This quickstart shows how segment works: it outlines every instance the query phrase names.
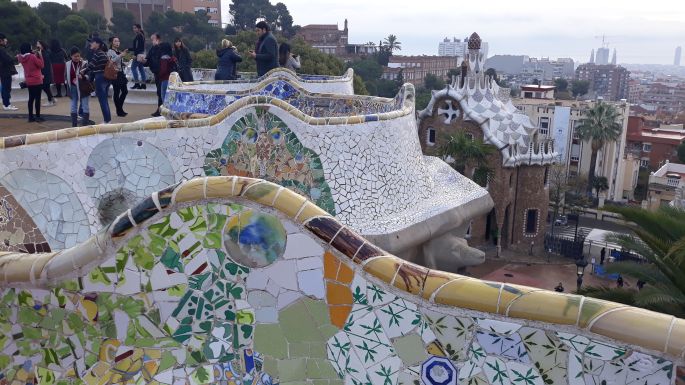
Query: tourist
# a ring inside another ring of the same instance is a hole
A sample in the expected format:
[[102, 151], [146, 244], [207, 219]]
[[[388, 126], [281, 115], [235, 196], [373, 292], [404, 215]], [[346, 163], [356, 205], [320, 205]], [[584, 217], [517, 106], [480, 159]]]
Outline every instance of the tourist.
[[300, 60], [298, 55], [291, 53], [291, 49], [290, 44], [284, 43], [279, 46], [279, 62], [280, 66], [290, 70], [295, 71], [301, 68]]
[[[43, 85], [43, 78], [42, 69], [44, 65], [43, 59], [38, 49], [32, 51], [30, 43], [22, 43], [20, 47], [20, 54], [17, 55], [17, 59], [24, 69], [24, 75], [29, 95], [28, 102], [29, 122], [43, 122], [44, 120], [40, 114], [40, 101]], [[35, 117], [34, 114], [34, 106], [35, 108]]]
[[242, 62], [242, 57], [237, 52], [231, 41], [224, 39], [221, 42], [221, 48], [217, 50], [216, 55], [217, 53], [218, 59], [217, 70], [215, 74], [215, 80], [233, 80], [237, 79], [237, 63]]
[[[50, 43], [50, 60], [52, 64], [53, 85], [55, 83], [56, 93], [55, 97], [60, 98], [62, 97], [62, 93], [61, 89], [63, 84], [66, 86], [64, 77], [65, 71], [65, 63], [67, 59], [67, 54], [61, 46], [59, 40], [53, 39]], [[65, 95], [67, 92], [65, 88]]]
[[193, 82], [193, 77], [191, 69], [192, 62], [192, 58], [190, 53], [188, 49], [183, 42], [180, 37], [177, 37], [174, 42], [174, 56], [176, 59], [178, 73], [181, 81], [186, 82]]
[[580, 291], [581, 288], [583, 283], [583, 277], [580, 275], [578, 275], [577, 278], [577, 291]]
[[172, 48], [169, 43], [164, 42], [159, 44], [160, 56], [160, 68], [158, 74], [155, 76], [159, 78], [159, 80], [161, 91], [160, 93], [162, 104], [165, 99], [166, 93], [168, 86], [168, 81], [171, 73], [177, 70], [176, 59], [173, 55]]
[[70, 49], [70, 60], [66, 62], [65, 67], [66, 92], [69, 96], [71, 100], [71, 117], [72, 127], [78, 126], [78, 110], [82, 111], [82, 125], [89, 125], [89, 94], [82, 94], [80, 91], [80, 82], [88, 82], [89, 80], [83, 76], [83, 72], [85, 71], [86, 65], [82, 58], [78, 47], [75, 46]]
[[617, 287], [618, 288], [623, 288], [624, 286], [624, 282], [623, 278], [621, 274], [619, 274], [616, 281]]
[[92, 52], [92, 60], [88, 61], [86, 70], [89, 74], [89, 78], [95, 83], [95, 92], [103, 115], [104, 123], [106, 124], [111, 122], [111, 115], [108, 100], [108, 95], [109, 81], [104, 76], [104, 71], [108, 61], [107, 53], [104, 50], [106, 47], [104, 42], [98, 37], [94, 37], [91, 41], [90, 48]]
[[278, 44], [276, 39], [270, 31], [269, 25], [264, 21], [260, 21], [256, 26], [256, 31], [259, 38], [253, 51], [250, 51], [250, 56], [256, 60], [257, 72], [258, 76], [262, 76], [271, 70], [278, 67]]
[[51, 53], [48, 48], [48, 47], [44, 42], [39, 40], [36, 44], [36, 48], [41, 51], [40, 52], [44, 62], [44, 65], [42, 69], [43, 79], [43, 90], [48, 98], [46, 103], [42, 107], [51, 107], [56, 105], [53, 95], [51, 91], [51, 86], [53, 82], [52, 70]]
[[88, 62], [92, 61], [92, 58], [94, 54], [94, 51], [90, 43], [94, 40], [92, 39], [98, 38], [99, 40], [99, 33], [97, 32], [92, 32], [88, 37], [86, 40], [84, 48], [85, 60]]
[[16, 74], [15, 61], [7, 52], [8, 38], [2, 33], [0, 33], [0, 90], [2, 98], [3, 110], [8, 111], [16, 111], [18, 108], [10, 104], [11, 92], [12, 76]]
[[558, 282], [560, 283], [553, 289], [557, 292], [564, 292], [564, 288], [562, 284], [562, 282]]
[[109, 38], [110, 46], [107, 55], [109, 59], [113, 62], [117, 70], [117, 79], [111, 81], [113, 90], [113, 99], [115, 106], [117, 116], [122, 117], [127, 116], [127, 113], [122, 109], [128, 92], [127, 85], [127, 79], [124, 70], [123, 58], [127, 53], [128, 49], [120, 50], [120, 38], [115, 36]]
[[600, 265], [603, 265], [605, 260], [606, 253], [606, 249], [607, 248], [603, 247], [600, 252]]
[[133, 41], [133, 46], [130, 50], [134, 55], [131, 66], [131, 71], [135, 84], [130, 89], [146, 89], [146, 74], [144, 66], [145, 58], [145, 34], [140, 24], [134, 24], [133, 30], [136, 35]]
[[159, 78], [160, 65], [161, 59], [161, 52], [159, 46], [161, 42], [161, 34], [157, 33], [153, 33], [151, 36], [152, 47], [149, 50], [145, 58], [145, 65], [149, 67], [151, 71], [155, 76], [156, 91], [158, 99], [158, 107], [156, 111], [151, 115], [154, 117], [160, 116], [160, 112], [159, 107], [162, 105], [163, 101], [161, 94], [161, 82]]

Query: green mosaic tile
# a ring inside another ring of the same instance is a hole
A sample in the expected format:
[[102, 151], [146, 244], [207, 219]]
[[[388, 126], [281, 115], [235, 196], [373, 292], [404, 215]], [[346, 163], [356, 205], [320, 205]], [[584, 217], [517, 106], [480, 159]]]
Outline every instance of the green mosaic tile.
[[398, 355], [406, 366], [412, 366], [416, 364], [420, 364], [428, 358], [421, 336], [417, 334], [411, 334], [406, 336], [397, 338], [393, 341], [393, 345]]
[[254, 343], [255, 349], [264, 355], [279, 359], [284, 359], [288, 357], [288, 345], [280, 325], [276, 324], [258, 324], [255, 328], [255, 332]]
[[307, 358], [298, 358], [296, 359], [286, 359], [278, 361], [278, 371], [280, 375], [280, 379], [282, 382], [295, 381], [302, 381], [307, 379], [306, 374], [307, 362]]

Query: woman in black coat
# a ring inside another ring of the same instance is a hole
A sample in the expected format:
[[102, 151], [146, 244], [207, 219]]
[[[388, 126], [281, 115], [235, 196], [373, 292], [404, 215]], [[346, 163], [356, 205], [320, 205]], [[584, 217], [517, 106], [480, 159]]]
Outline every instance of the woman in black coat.
[[174, 44], [174, 55], [177, 61], [177, 69], [180, 77], [183, 82], [193, 82], [192, 70], [191, 72], [192, 59], [191, 55], [188, 49], [184, 44], [180, 38], [176, 38]]
[[48, 48], [48, 45], [42, 41], [37, 41], [36, 47], [41, 51], [41, 55], [44, 61], [44, 65], [42, 69], [43, 79], [43, 90], [46, 94], [49, 100], [42, 106], [47, 107], [55, 106], [56, 104], [53, 95], [51, 91], [51, 85], [53, 82], [53, 77], [51, 57], [51, 52]]
[[218, 61], [217, 68], [215, 75], [215, 80], [233, 80], [237, 79], [237, 63], [242, 62], [242, 57], [236, 53], [235, 48], [229, 40], [223, 38], [221, 45], [221, 49], [217, 50]]

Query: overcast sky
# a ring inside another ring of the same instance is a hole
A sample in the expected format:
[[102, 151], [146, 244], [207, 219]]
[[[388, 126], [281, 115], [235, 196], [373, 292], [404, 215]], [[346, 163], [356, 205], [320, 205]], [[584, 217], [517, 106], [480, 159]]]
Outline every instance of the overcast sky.
[[[339, 24], [341, 29], [345, 18], [349, 20], [349, 41], [355, 43], [380, 40], [389, 34], [395, 34], [402, 43], [402, 54], [437, 54], [438, 44], [445, 36], [463, 38], [475, 31], [489, 44], [491, 54], [524, 54], [534, 57], [570, 57], [583, 62], [588, 61], [591, 49], [601, 46], [601, 40], [594, 37], [605, 34], [610, 48], [617, 48], [619, 63], [672, 64], [676, 46], [685, 46], [685, 0], [626, 1], [622, 0], [585, 0], [559, 1], [525, 0], [521, 1], [501, 0], [458, 2], [431, 0], [412, 1], [380, 0], [280, 0], [286, 4], [297, 24]], [[221, 0], [224, 23], [228, 18], [228, 6], [231, 0]], [[29, 0], [29, 4], [36, 5], [41, 1]], [[70, 0], [59, 0], [70, 5]]]

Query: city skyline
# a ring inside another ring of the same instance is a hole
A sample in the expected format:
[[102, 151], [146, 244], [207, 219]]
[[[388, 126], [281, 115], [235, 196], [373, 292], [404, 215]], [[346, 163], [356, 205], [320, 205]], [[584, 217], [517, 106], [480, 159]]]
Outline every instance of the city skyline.
[[[346, 17], [349, 21], [350, 42], [378, 41], [390, 34], [395, 34], [403, 44], [399, 54], [418, 54], [437, 55], [439, 42], [446, 37], [462, 39], [476, 30], [490, 45], [490, 55], [507, 54], [520, 54], [535, 57], [570, 57], [581, 64], [588, 61], [591, 50], [602, 46], [601, 35], [606, 35], [609, 49], [618, 51], [618, 63], [637, 64], [673, 64], [673, 54], [675, 47], [685, 44], [685, 8], [674, 0], [656, 0], [646, 9], [642, 4], [622, 3], [620, 7], [611, 2], [592, 2], [588, 0], [579, 0], [570, 7], [560, 7], [538, 0], [517, 3], [515, 8], [503, 0], [492, 0], [487, 7], [461, 7], [453, 12], [440, 12], [445, 3], [428, 0], [414, 7], [396, 7], [396, 3], [385, 0], [371, 2], [359, 0], [334, 1], [323, 0], [315, 4], [305, 0], [284, 0], [297, 25], [318, 24], [338, 24], [341, 28]], [[223, 22], [227, 23], [230, 0], [222, 0]], [[28, 4], [37, 5], [41, 1], [31, 0]], [[71, 4], [70, 0], [58, 0], [62, 3]]]

